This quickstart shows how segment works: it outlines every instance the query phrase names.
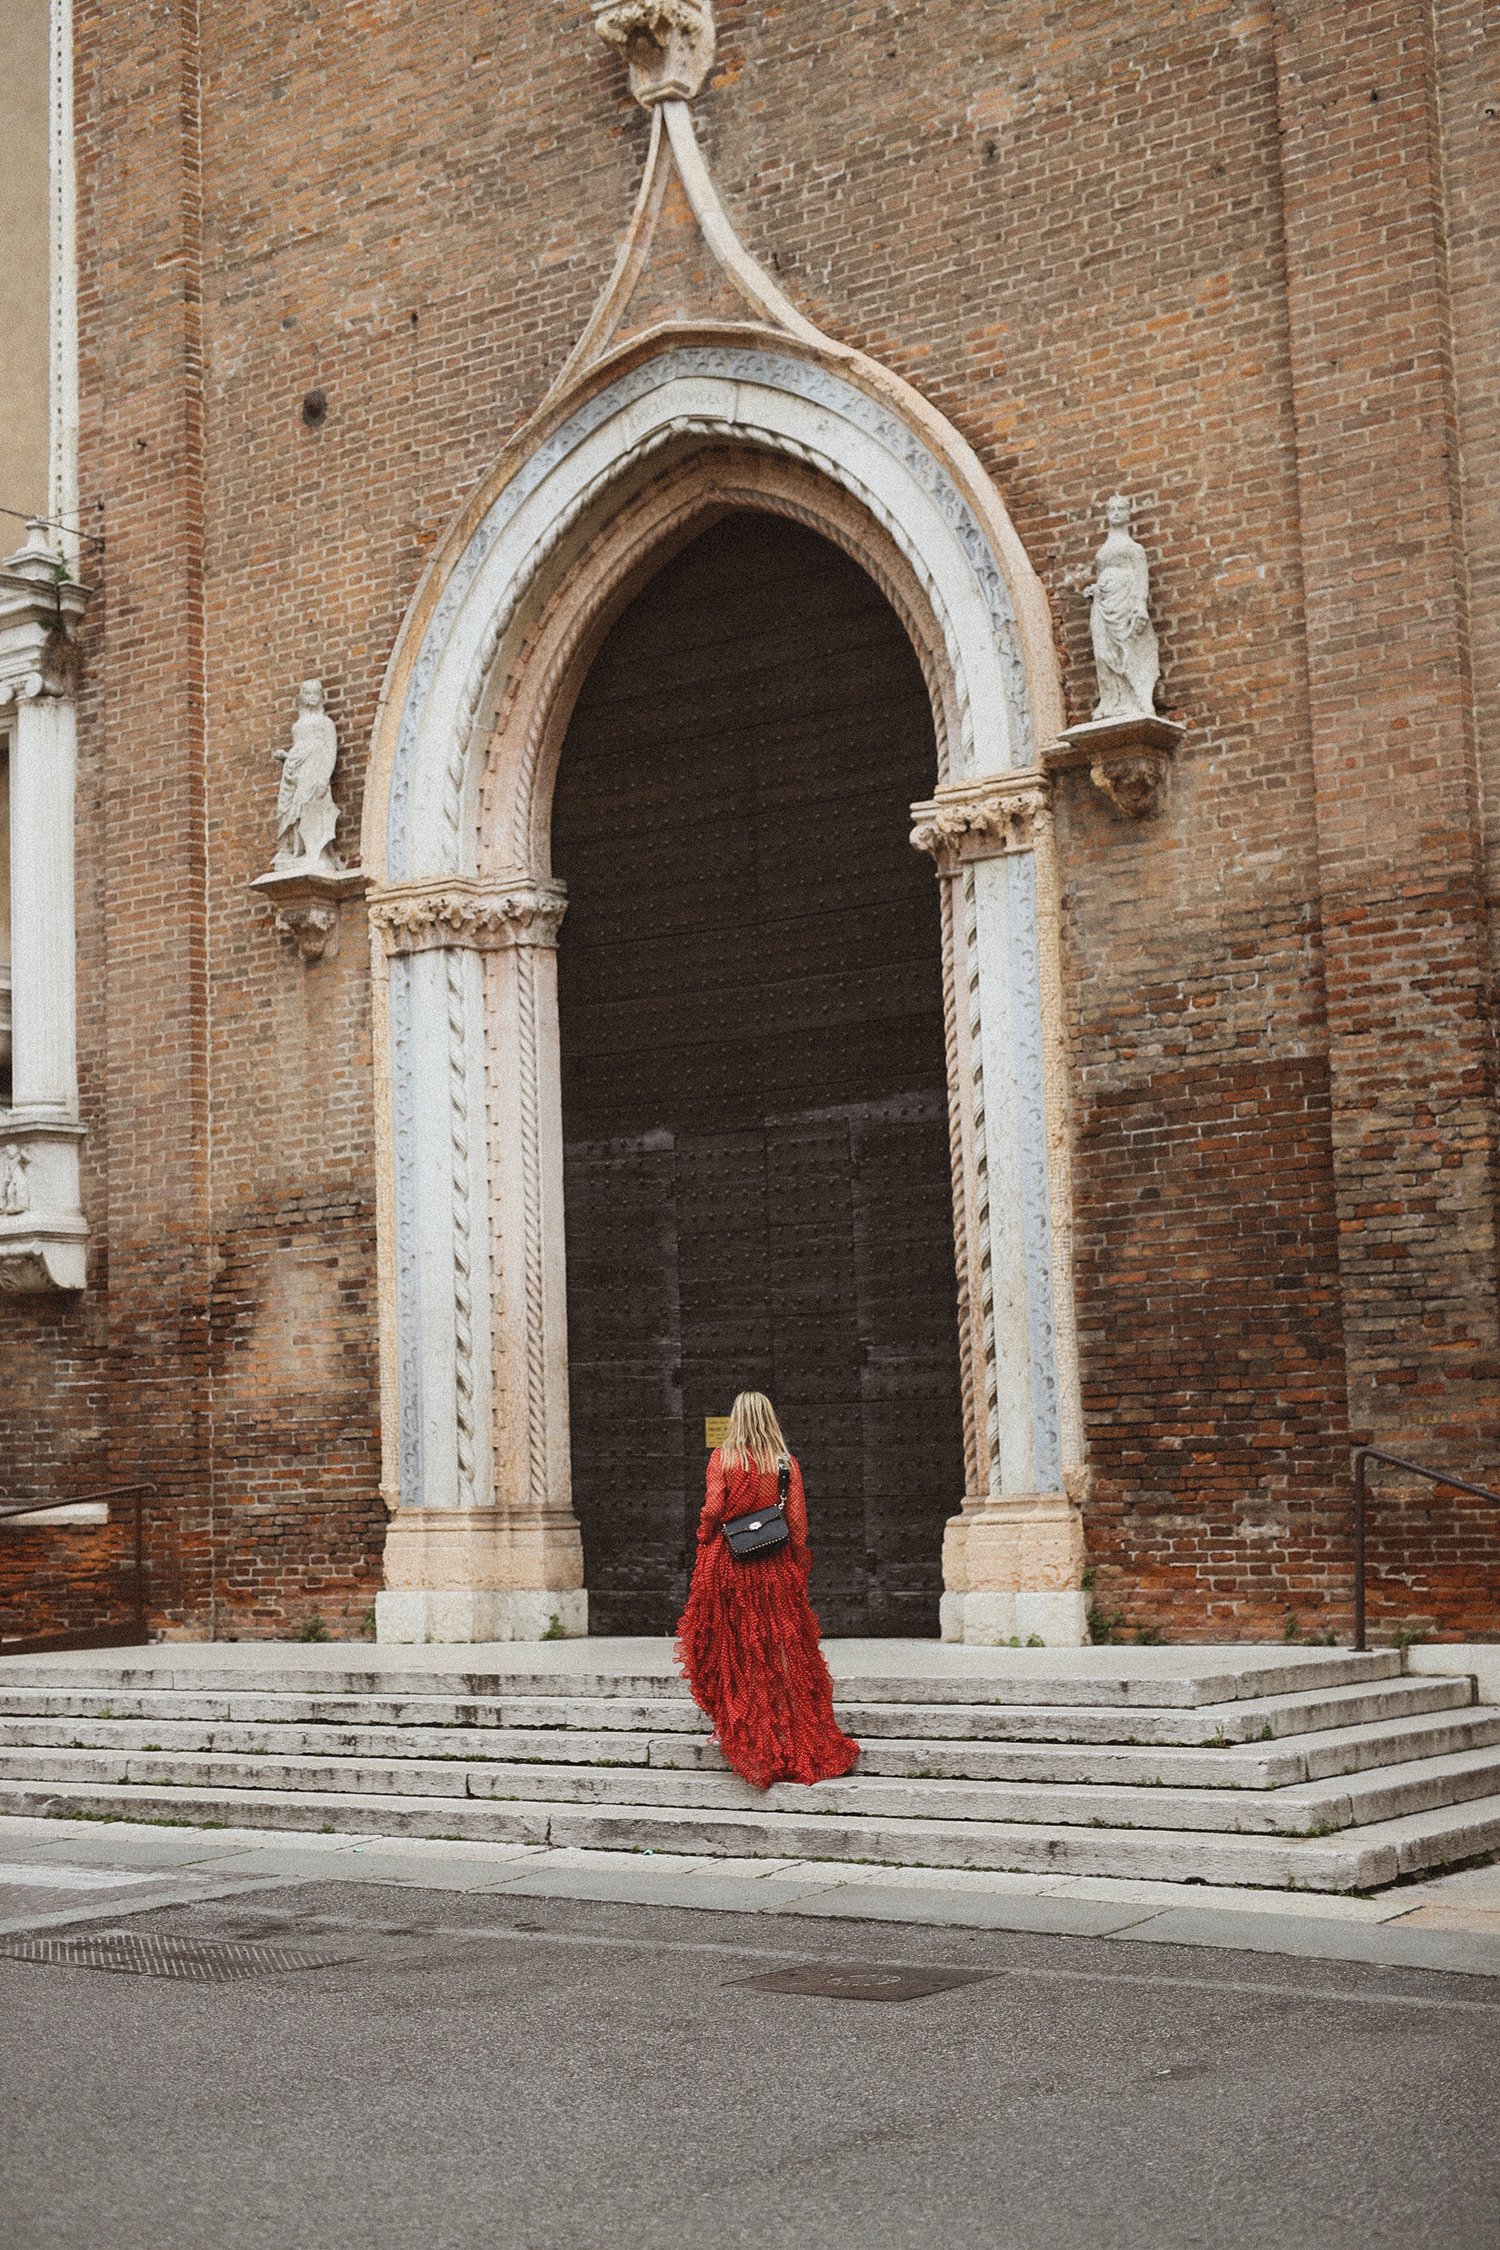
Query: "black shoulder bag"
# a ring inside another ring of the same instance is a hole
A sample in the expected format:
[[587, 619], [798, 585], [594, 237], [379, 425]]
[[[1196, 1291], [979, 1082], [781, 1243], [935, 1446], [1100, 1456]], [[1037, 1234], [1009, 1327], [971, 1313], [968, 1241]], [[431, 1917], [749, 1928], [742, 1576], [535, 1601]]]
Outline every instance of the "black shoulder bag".
[[745, 1513], [726, 1521], [722, 1527], [724, 1539], [737, 1559], [747, 1559], [772, 1552], [788, 1541], [790, 1536], [785, 1511], [789, 1485], [789, 1462], [783, 1458], [778, 1471], [778, 1500], [774, 1507]]

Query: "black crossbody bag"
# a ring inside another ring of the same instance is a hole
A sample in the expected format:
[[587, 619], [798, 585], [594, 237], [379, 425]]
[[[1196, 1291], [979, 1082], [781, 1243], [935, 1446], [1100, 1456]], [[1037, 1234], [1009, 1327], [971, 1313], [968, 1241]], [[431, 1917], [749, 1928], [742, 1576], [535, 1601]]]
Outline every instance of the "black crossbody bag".
[[723, 1523], [723, 1536], [731, 1551], [738, 1559], [748, 1559], [772, 1552], [788, 1541], [790, 1536], [785, 1513], [789, 1484], [789, 1462], [783, 1459], [778, 1468], [778, 1499], [775, 1507], [747, 1512]]

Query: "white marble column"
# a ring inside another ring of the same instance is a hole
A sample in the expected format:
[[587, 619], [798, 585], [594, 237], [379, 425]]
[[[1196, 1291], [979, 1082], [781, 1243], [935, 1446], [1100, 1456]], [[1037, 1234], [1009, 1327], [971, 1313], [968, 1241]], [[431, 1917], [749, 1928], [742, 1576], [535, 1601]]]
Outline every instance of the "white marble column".
[[77, 1064], [74, 827], [76, 727], [72, 693], [75, 665], [71, 634], [88, 601], [86, 589], [55, 577], [58, 559], [39, 520], [32, 521], [26, 547], [0, 567], [0, 724], [9, 736], [10, 810], [12, 1093], [10, 1110], [0, 1114], [0, 1291], [83, 1288], [88, 1225], [81, 1214]]
[[970, 1380], [975, 1394], [979, 1477], [945, 1532], [942, 1628], [946, 1639], [986, 1645], [1037, 1639], [1049, 1645], [1078, 1645], [1087, 1638], [1082, 1521], [1077, 1503], [1085, 1482], [1072, 1312], [1070, 1203], [1049, 789], [1044, 776], [1029, 768], [947, 785], [930, 801], [913, 807], [913, 844], [935, 855], [940, 880], [951, 887], [954, 974], [966, 1036], [955, 1042], [965, 1119], [962, 1203], [970, 1217], [959, 1239], [971, 1262], [960, 1293], [969, 1308]]
[[369, 910], [385, 951], [392, 1092], [395, 1248], [388, 1313], [396, 1332], [397, 1476], [385, 1555], [385, 1589], [377, 1598], [377, 1638], [395, 1641], [487, 1641], [582, 1635], [588, 1629], [581, 1536], [571, 1507], [555, 945], [566, 898], [561, 885], [520, 876], [513, 882], [447, 878], [376, 893]]

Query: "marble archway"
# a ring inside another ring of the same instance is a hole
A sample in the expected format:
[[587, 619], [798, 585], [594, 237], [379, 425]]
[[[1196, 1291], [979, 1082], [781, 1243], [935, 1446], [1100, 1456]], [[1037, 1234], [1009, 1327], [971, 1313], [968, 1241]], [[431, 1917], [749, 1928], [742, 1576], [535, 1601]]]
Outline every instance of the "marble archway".
[[[363, 841], [373, 936], [385, 1496], [392, 1511], [377, 1628], [382, 1638], [472, 1640], [587, 1630], [581, 1544], [570, 1501], [554, 940], [567, 900], [551, 873], [547, 814], [572, 700], [611, 623], [668, 555], [726, 510], [751, 506], [793, 516], [846, 550], [884, 591], [911, 634], [931, 695], [939, 758], [931, 798], [914, 807], [913, 843], [934, 853], [941, 883], [955, 1240], [965, 1411], [966, 1489], [944, 1541], [944, 1634], [960, 1639], [1084, 1637], [1078, 1488], [1084, 1472], [1072, 1310], [1070, 1196], [1050, 795], [1037, 753], [1062, 724], [1047, 604], [992, 484], [960, 437], [899, 378], [815, 333], [759, 276], [749, 325], [670, 325], [612, 349], [610, 322], [596, 318], [558, 388], [507, 450], [429, 565], [392, 656], [372, 741]], [[637, 231], [670, 152], [710, 236], [728, 226], [670, 100], [657, 109]], [[749, 265], [730, 234], [714, 255]]]

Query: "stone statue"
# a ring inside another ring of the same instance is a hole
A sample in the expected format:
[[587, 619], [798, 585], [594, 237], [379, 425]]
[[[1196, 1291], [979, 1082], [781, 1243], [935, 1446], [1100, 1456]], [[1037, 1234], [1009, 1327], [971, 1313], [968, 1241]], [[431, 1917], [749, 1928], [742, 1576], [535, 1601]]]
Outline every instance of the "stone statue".
[[30, 1162], [29, 1153], [14, 1142], [0, 1149], [0, 1215], [13, 1216], [25, 1213], [29, 1208], [29, 1192], [25, 1173]]
[[337, 756], [336, 727], [325, 711], [322, 683], [315, 679], [301, 683], [290, 749], [273, 753], [283, 764], [277, 807], [277, 847], [274, 864], [277, 872], [342, 873], [344, 861], [331, 849], [339, 816], [329, 788]]
[[1091, 632], [1100, 695], [1092, 716], [1097, 720], [1153, 715], [1153, 692], [1160, 670], [1157, 639], [1148, 615], [1149, 567], [1145, 551], [1129, 534], [1130, 500], [1117, 493], [1106, 502], [1108, 533], [1095, 559], [1096, 581], [1083, 591], [1092, 605]]

